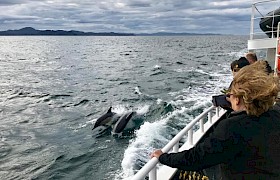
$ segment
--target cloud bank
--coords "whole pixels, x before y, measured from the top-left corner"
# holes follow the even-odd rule
[[[59,30],[76,30],[88,32],[113,32],[136,33],[174,32],[181,33],[185,32],[194,33],[209,33],[232,34],[249,34],[251,13],[251,0],[226,0],[224,1],[218,0],[152,0],[63,0],[0,0],[0,30],[19,29],[27,26],[42,30],[46,29]]]

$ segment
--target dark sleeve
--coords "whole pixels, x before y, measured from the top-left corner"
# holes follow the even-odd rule
[[[208,137],[206,137],[204,141],[198,144],[194,147],[188,150],[183,151],[178,153],[171,153],[169,154],[165,153],[160,156],[159,161],[163,164],[175,168],[182,169],[180,170],[196,171],[204,169],[218,164],[227,162],[234,158],[241,150],[240,145],[240,137],[234,133],[229,132],[233,129],[229,125],[230,118],[228,119],[224,119]]]

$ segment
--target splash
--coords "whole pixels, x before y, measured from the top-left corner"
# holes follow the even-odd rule
[[[135,168],[133,165],[139,164],[139,163],[143,165],[146,161],[147,163],[150,152],[152,152],[153,148],[151,148],[151,143],[152,145],[156,138],[157,139],[162,142],[163,141],[167,142],[167,140],[163,138],[164,137],[160,135],[166,122],[166,120],[163,120],[152,123],[146,121],[141,127],[136,133],[137,138],[131,142],[129,146],[126,150],[124,154],[124,158],[121,165],[122,165],[122,173],[114,179],[120,179],[126,178],[124,179],[129,179],[129,177],[133,176],[135,172]]]
[[[137,114],[142,115],[146,114],[149,110],[150,106],[151,105],[143,105],[145,106],[141,106],[137,107],[136,112]]]
[[[139,88],[140,87],[135,87],[135,91],[134,89],[135,94],[137,94],[141,95],[142,93]]]
[[[243,49],[237,52],[232,52],[228,53],[229,56],[236,57],[237,58],[245,56],[245,55],[248,51],[248,49],[246,48]]]
[[[161,69],[161,66],[159,65],[155,65],[153,68],[154,70],[159,69]]]

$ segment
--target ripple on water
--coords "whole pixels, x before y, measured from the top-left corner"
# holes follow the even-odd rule
[[[4,142],[0,142],[0,159],[5,157],[10,153],[12,149],[10,145],[8,143]]]

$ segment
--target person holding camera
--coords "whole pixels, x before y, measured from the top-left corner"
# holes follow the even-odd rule
[[[160,150],[155,150],[150,157],[157,157],[162,164],[182,170],[191,171],[199,171],[217,165],[220,167],[220,177],[216,179],[280,179],[280,113],[278,109],[273,108],[279,89],[279,82],[272,75],[268,75],[266,71],[266,66],[263,61],[259,61],[251,65],[242,68],[234,78],[228,94],[228,99],[233,110],[233,116],[219,121],[212,133],[199,142],[191,149],[176,153],[164,153]]]
[[[228,89],[223,89],[221,92],[224,94],[213,96],[212,97],[212,102],[214,106],[219,107],[219,106],[226,110],[231,111],[231,105],[229,101],[227,101],[226,97],[230,87],[232,83],[232,81]],[[233,77],[237,74],[240,69],[248,65],[250,65],[246,58],[245,57],[241,57],[237,60],[234,60],[231,64],[230,66]]]

